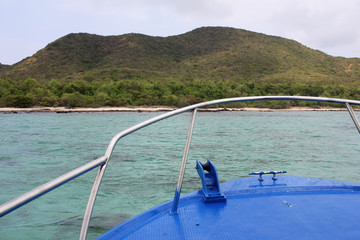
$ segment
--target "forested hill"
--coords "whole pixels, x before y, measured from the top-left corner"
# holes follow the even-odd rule
[[[5,65],[0,63],[0,73],[3,72],[4,72],[10,69],[10,65]]]
[[[274,94],[301,95],[319,95],[356,98],[360,96],[360,59],[335,57],[307,47],[293,40],[261,34],[239,29],[220,27],[203,27],[181,35],[166,37],[155,37],[132,33],[118,36],[102,36],[84,33],[67,35],[49,44],[32,56],[11,66],[0,65],[0,106],[17,105],[14,97],[25,96],[29,105],[68,105],[89,106],[112,105],[180,105],[214,98],[223,97]]]

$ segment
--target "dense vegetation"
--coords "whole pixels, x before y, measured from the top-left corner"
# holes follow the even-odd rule
[[[88,34],[70,34],[51,43],[31,57],[11,66],[0,65],[0,106],[28,107],[36,105],[45,106],[92,107],[105,106],[158,105],[182,106],[201,101],[229,97],[264,95],[295,95],[318,96],[360,99],[360,59],[356,58],[349,59],[330,56],[318,51],[310,49],[294,41],[232,28],[209,27],[199,29],[180,35],[163,38],[134,34],[107,37]],[[271,107],[288,107],[290,103],[267,103]]]
[[[29,78],[15,85],[9,80],[0,79],[0,106],[28,107],[36,105],[41,106],[93,107],[108,106],[118,106],[143,105],[152,106],[156,105],[183,106],[202,101],[228,97],[249,96],[272,95],[291,95],[314,96],[336,97],[341,98],[360,99],[360,89],[347,88],[341,85],[335,85],[317,86],[309,84],[299,83],[259,83],[253,82],[239,83],[235,81],[207,81],[195,80],[184,83],[172,81],[162,83],[149,81],[137,80],[136,79],[111,81],[103,83],[91,83],[81,80],[73,81],[68,83],[55,80],[40,84],[36,79]],[[279,102],[280,103],[273,102],[260,105],[251,102],[250,106],[264,106],[276,108],[290,107],[289,103]],[[317,106],[312,103],[298,103],[290,103],[296,105]]]
[[[0,73],[3,72],[8,71],[6,70],[10,69],[10,65],[5,65],[0,63]]]

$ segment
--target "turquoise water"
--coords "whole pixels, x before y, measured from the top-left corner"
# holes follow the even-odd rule
[[[360,137],[348,113],[344,112],[227,112],[207,113],[199,112],[197,118],[183,188],[184,193],[197,190],[202,187],[194,168],[196,160],[205,161],[210,158],[217,167],[219,176],[221,182],[247,176],[250,171],[287,170],[289,175],[316,177],[356,182],[360,182],[359,167]],[[54,178],[103,155],[110,140],[118,132],[161,113],[75,113],[67,114],[45,113],[17,114],[0,114],[0,174],[1,188],[0,203],[5,202]],[[177,177],[190,118],[190,114],[184,114],[153,125],[121,140],[118,144],[105,174],[96,202],[89,232],[89,239],[93,239],[119,223],[151,207],[173,198]],[[91,171],[54,191],[49,193],[8,215],[0,218],[0,239],[77,239],[80,230],[81,220],[96,171]]]

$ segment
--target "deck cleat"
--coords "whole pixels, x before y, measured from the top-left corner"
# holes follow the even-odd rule
[[[259,175],[258,181],[259,179],[259,181],[263,181],[262,175],[267,174],[273,174],[273,177],[272,178],[275,182],[277,179],[276,174],[288,173],[286,172],[288,171],[270,171],[266,172],[252,172],[248,174],[251,175]]]
[[[226,201],[225,195],[221,193],[220,190],[219,182],[217,172],[215,167],[209,159],[205,164],[200,163],[202,162],[197,161],[196,164],[196,168],[200,178],[202,182],[202,192],[204,196],[204,200],[206,203],[213,202],[222,202]],[[205,173],[204,171],[205,170],[209,173]]]

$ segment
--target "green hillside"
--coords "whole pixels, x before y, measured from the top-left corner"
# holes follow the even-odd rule
[[[9,65],[5,65],[0,63],[0,73],[3,72],[4,72],[10,69],[11,66]]]
[[[135,105],[170,105],[179,106],[200,101],[223,97],[258,95],[307,95],[354,98],[360,99],[360,59],[333,57],[319,51],[308,48],[295,41],[238,29],[219,27],[203,27],[181,35],[166,37],[153,37],[140,34],[127,34],[119,36],[101,36],[83,33],[67,35],[49,44],[31,57],[4,69],[0,66],[0,106],[25,106],[38,105],[55,106],[59,105],[76,106],[99,106],[108,105],[112,106]]]

